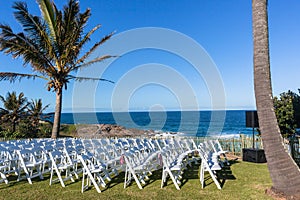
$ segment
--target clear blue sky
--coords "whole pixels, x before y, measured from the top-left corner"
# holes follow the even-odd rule
[[[116,35],[131,29],[146,27],[157,27],[170,29],[183,34],[191,38],[205,49],[215,64],[221,76],[225,91],[226,109],[255,109],[253,83],[251,0],[184,0],[180,1],[170,0],[159,1],[155,0],[124,0],[96,1],[80,0],[81,9],[91,8],[92,15],[89,21],[88,29],[98,24],[102,24],[102,28],[94,34],[90,44],[95,42],[108,33],[116,30]],[[273,91],[275,96],[290,89],[296,92],[299,86],[300,59],[300,2],[296,0],[279,1],[269,0],[269,16],[270,50]],[[115,81],[115,85],[101,82],[95,88],[89,89],[89,84],[95,83],[85,83],[86,92],[92,92],[94,97],[93,101],[94,107],[101,111],[111,110],[112,96],[117,99],[119,94],[113,93],[118,85],[131,72],[139,66],[148,66],[154,63],[179,74],[182,79],[192,88],[195,99],[201,109],[211,109],[211,103],[209,87],[191,65],[179,56],[168,52],[155,49],[144,49],[138,51],[134,51],[124,55],[118,59],[103,73],[103,77]],[[132,91],[129,99],[122,99],[122,94],[117,102],[122,108],[122,101],[127,101],[130,109],[135,110],[178,110],[182,108],[189,109],[189,101],[181,98],[171,86],[158,83],[154,79],[153,83],[136,86],[136,90]],[[13,84],[6,82],[0,82],[0,95],[5,95],[9,91],[24,92],[29,99],[43,98],[43,104],[50,104],[49,112],[55,107],[55,94],[46,90],[45,82],[38,80],[24,80]],[[14,60],[9,56],[0,53],[0,71],[8,71],[24,73],[31,73],[31,67],[24,68],[20,59]],[[0,22],[10,24],[15,31],[20,29],[13,16],[12,0],[0,1]],[[74,85],[72,82],[63,96],[63,108],[65,112],[71,111],[74,95]],[[38,7],[34,0],[27,0],[28,6],[30,11],[35,14],[40,15]],[[89,111],[86,101],[90,101],[84,93],[80,98],[80,109]],[[142,80],[152,76],[147,74],[138,74],[138,77],[131,77]],[[60,9],[67,1],[56,1]],[[167,71],[162,78],[171,79],[175,77],[169,77]],[[175,84],[180,88],[183,84],[178,80]],[[152,38],[157,41],[160,38]]]

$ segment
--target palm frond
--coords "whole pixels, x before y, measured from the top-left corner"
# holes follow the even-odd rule
[[[41,115],[43,114],[43,110],[44,111],[51,105],[49,104],[45,105],[47,106],[43,106],[42,99],[37,99],[33,100],[33,98],[28,106],[28,111],[33,115]]]
[[[22,26],[27,33],[29,33],[30,36],[34,37],[38,37],[41,30],[42,29],[41,24],[39,20],[39,17],[31,15],[28,11],[27,4],[24,2],[15,2],[13,6],[14,10],[15,8],[16,10],[14,13],[14,15],[16,19]]]
[[[106,79],[100,78],[86,77],[79,77],[71,76],[72,75],[68,76],[71,78],[69,79],[75,79],[73,80],[81,82],[84,81],[104,81],[109,82],[114,84],[116,82]]]
[[[98,25],[96,26],[86,34],[80,42],[77,47],[79,49],[81,49],[84,44],[88,41],[89,41],[91,35],[102,26],[100,25]]]
[[[37,75],[33,74],[25,74],[9,72],[0,72],[0,81],[5,81],[14,82],[18,80],[20,81],[21,79],[25,78],[30,79],[41,78],[47,80],[48,80],[48,79],[42,76]]]
[[[118,57],[119,56],[103,55],[105,56],[98,57],[90,61],[74,67],[74,68],[71,69],[74,70],[75,70],[75,71],[81,68],[87,67],[95,63],[103,61],[110,58]]]
[[[81,40],[80,36],[82,31],[81,28],[76,29],[77,33],[76,34],[74,29],[74,36],[71,38],[78,38],[76,39],[80,38],[80,41],[75,41],[73,42],[75,43],[79,43],[75,45],[72,45],[70,42],[68,48],[65,49],[66,53],[65,54],[66,57],[71,58],[77,58],[80,51],[86,42],[90,40],[90,36],[98,29],[102,26],[98,25],[91,30],[88,33],[87,32]],[[79,22],[79,24],[82,24],[84,22]],[[77,25],[81,27],[83,26]]]
[[[52,37],[53,37],[53,40],[57,40],[55,39],[57,38],[56,31],[55,8],[54,9],[55,5],[49,0],[37,0],[37,4],[38,3],[44,19],[47,23],[49,29]]]
[[[0,108],[0,116],[4,114],[6,114],[10,112],[3,108]]]
[[[74,65],[78,58],[83,45],[87,41],[89,37],[83,37],[84,33],[84,29],[88,20],[91,15],[90,13],[90,9],[88,9],[83,13],[79,13],[80,10],[78,2],[70,1],[68,5],[64,7],[63,16],[61,37],[61,43],[64,48],[62,48],[61,58],[61,62],[64,67],[65,65],[65,70],[69,70],[69,67]],[[69,63],[69,66],[64,64]],[[91,32],[93,33],[95,31],[95,30]]]
[[[1,95],[0,96],[0,100],[3,104],[5,102],[5,98]]]
[[[0,24],[0,28],[2,31],[0,37],[0,51],[4,51],[4,53],[9,54],[13,54],[11,55],[15,58],[21,56],[24,58],[24,65],[28,64],[28,63],[32,64],[33,69],[39,71],[43,74],[45,74],[49,69],[47,68],[53,68],[51,61],[46,57],[42,51],[41,53],[40,47],[34,43],[34,41],[27,37],[22,33],[17,34],[13,32],[13,31],[10,26]]]
[[[114,33],[114,32],[111,33],[103,38],[101,38],[103,39],[95,44],[94,45],[89,51],[84,54],[81,58],[77,60],[76,65],[77,65],[84,62],[84,61],[90,54],[94,52],[97,48],[98,47],[104,43],[111,38]]]
[[[18,20],[23,27],[25,32],[27,33],[27,37],[31,39],[33,44],[35,44],[35,48],[39,50],[38,51],[44,55],[46,54],[45,50],[47,50],[48,56],[55,57],[56,57],[55,52],[51,43],[51,41],[47,33],[47,30],[45,24],[43,24],[41,19],[39,18],[41,17],[31,15],[28,11],[27,4],[24,2],[16,2],[13,7],[16,11],[14,13],[15,18]],[[49,62],[48,58],[46,60]],[[46,56],[43,57],[46,58]]]
[[[71,0],[68,5],[64,7],[64,11],[63,11],[60,29],[61,30],[60,35],[60,43],[62,48],[60,49],[61,61],[62,64],[67,70],[70,65],[66,65],[66,63],[68,63],[72,65],[76,60],[80,51],[79,51],[77,47],[79,42],[81,39],[83,33],[83,29],[85,26],[86,20],[85,22],[81,22],[79,10],[80,11],[78,2],[73,1]],[[88,15],[89,17],[90,13],[88,10]]]
[[[63,11],[63,24],[65,32],[63,33],[72,33],[75,24],[76,23],[73,23],[78,21],[77,17],[80,11],[79,4],[79,3],[73,0],[70,0],[67,6],[64,6]]]
[[[100,25],[98,25],[96,26],[87,33],[84,36],[83,29],[85,27],[88,20],[91,15],[90,13],[90,9],[87,9],[84,13],[80,13],[78,17],[77,26],[77,32],[76,34],[80,37],[77,37],[77,43],[78,43],[75,47],[74,51],[76,54],[77,55],[83,46],[88,40],[89,42],[90,37],[96,30],[100,28]]]

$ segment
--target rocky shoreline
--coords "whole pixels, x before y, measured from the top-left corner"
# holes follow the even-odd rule
[[[77,135],[80,138],[91,138],[112,137],[135,137],[139,136],[152,137],[158,134],[157,133],[157,132],[153,130],[142,130],[133,128],[129,128],[129,129],[119,125],[113,124],[84,124],[80,125],[76,125],[76,129]]]

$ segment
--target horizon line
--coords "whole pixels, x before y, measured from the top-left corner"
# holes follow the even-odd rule
[[[90,111],[78,111],[74,112],[68,111],[64,111],[60,112],[63,114],[76,113],[119,113],[136,112],[193,112],[210,111],[254,111],[257,109],[244,108],[246,109],[240,108],[236,108],[238,109],[208,109],[190,110],[159,110],[155,111],[143,110],[136,110],[120,111],[116,111],[114,112],[110,110],[106,110],[98,111],[100,110]],[[54,112],[49,112],[46,114],[54,114]]]

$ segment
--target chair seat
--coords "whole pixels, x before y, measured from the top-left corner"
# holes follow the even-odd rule
[[[170,170],[173,171],[178,171],[182,170],[182,166],[180,165],[177,165],[170,167]]]
[[[61,170],[66,169],[67,169],[73,166],[74,165],[68,164],[57,164],[57,168]]]
[[[96,168],[94,169],[90,169],[90,172],[93,173],[99,173],[103,171],[103,169],[101,168]]]
[[[0,170],[6,169],[8,167],[4,165],[1,165],[0,168]]]

